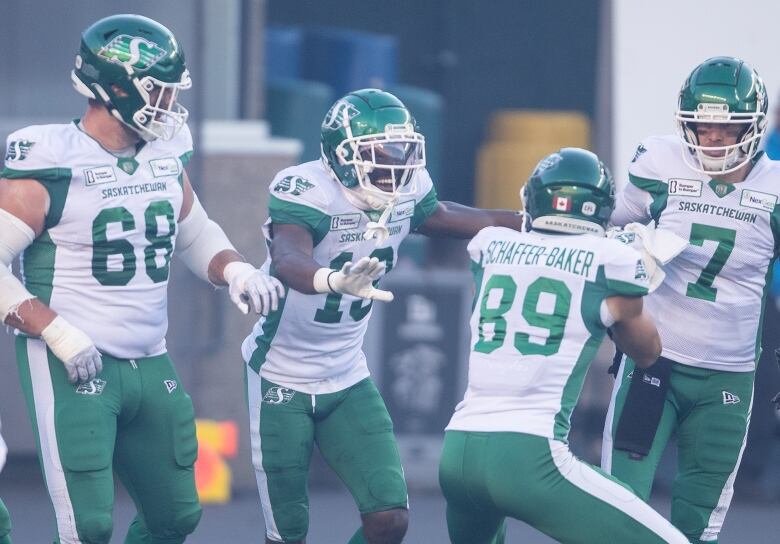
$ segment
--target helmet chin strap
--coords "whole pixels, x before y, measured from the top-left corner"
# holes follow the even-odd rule
[[[400,195],[397,195],[391,199],[382,213],[378,221],[370,221],[367,226],[365,235],[366,239],[376,239],[376,246],[383,244],[389,236],[389,231],[386,225],[389,220],[391,214]]]

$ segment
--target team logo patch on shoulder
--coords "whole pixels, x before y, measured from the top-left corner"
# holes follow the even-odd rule
[[[637,148],[631,162],[634,163],[639,159],[639,157],[647,151],[646,147],[642,144],[640,143]]]
[[[154,178],[170,176],[177,176],[180,172],[178,161],[172,157],[167,157],[169,158],[156,159],[149,161],[150,166]]]
[[[770,194],[746,189],[741,192],[740,205],[743,206],[766,211],[773,212],[777,204],[777,196]]]
[[[314,184],[299,176],[287,176],[279,181],[274,185],[273,190],[275,192],[298,196],[314,187]]]
[[[84,171],[85,185],[88,187],[101,184],[117,182],[117,178],[113,167],[109,165],[99,166],[85,169]]]
[[[168,53],[156,43],[141,37],[123,34],[118,36],[99,50],[98,54],[111,62],[129,66],[138,71],[145,71],[149,69]]]
[[[28,155],[31,149],[35,144],[35,142],[28,140],[16,140],[10,142],[6,151],[5,158],[6,161],[20,161],[25,159]]]
[[[95,378],[88,382],[83,383],[77,386],[76,391],[77,394],[98,396],[102,394],[106,385],[106,381],[99,378]]]
[[[675,178],[673,179],[669,179],[667,185],[668,194],[673,195],[693,197],[701,197],[703,182],[698,180],[684,179],[679,179]]]
[[[275,386],[268,389],[263,397],[262,402],[269,404],[287,404],[294,397],[295,391],[288,388],[277,386]]]

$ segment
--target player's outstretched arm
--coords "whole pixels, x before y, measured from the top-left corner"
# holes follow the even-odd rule
[[[197,276],[217,286],[228,286],[230,298],[242,313],[248,314],[251,308],[256,313],[264,315],[277,310],[279,301],[285,294],[283,285],[277,280],[248,263],[235,249],[220,226],[210,219],[198,199],[185,172],[184,177],[184,195],[179,224],[179,231],[176,249],[177,255]]]
[[[422,234],[432,237],[442,236],[463,239],[471,239],[482,229],[491,226],[501,226],[520,231],[522,227],[522,213],[510,210],[489,210],[474,208],[448,201],[439,201],[436,208],[432,213],[416,231]]]
[[[619,349],[633,359],[639,367],[645,368],[653,364],[661,354],[661,341],[656,327],[650,315],[643,309],[643,297],[613,296],[606,299],[607,308],[612,318],[615,322],[611,327],[613,339]]]
[[[312,257],[313,241],[311,234],[306,228],[295,224],[274,223],[272,227],[273,237],[270,250],[276,274],[285,284],[299,292],[307,294],[330,293],[348,294],[366,299],[390,301],[394,298],[391,292],[376,289],[373,284],[385,273],[385,264],[374,258],[365,257],[354,263],[350,262],[345,263],[340,270],[333,270],[319,265]]]
[[[84,332],[69,323],[41,301],[34,297],[10,271],[11,264],[44,230],[45,220],[49,205],[49,197],[45,188],[37,181],[30,179],[9,180],[0,178],[0,321],[32,336],[40,336],[54,353],[64,364],[71,383],[92,380],[102,369],[101,356],[94,344]]]

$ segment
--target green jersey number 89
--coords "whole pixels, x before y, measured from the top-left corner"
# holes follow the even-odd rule
[[[520,312],[526,323],[533,327],[547,329],[548,334],[543,343],[531,342],[531,334],[520,331],[516,332],[513,339],[516,350],[523,355],[536,355],[549,356],[557,353],[560,348],[571,306],[571,291],[562,281],[544,277],[540,277],[530,284],[522,301]],[[478,340],[474,347],[475,352],[490,354],[504,344],[507,334],[507,321],[505,316],[513,307],[518,286],[510,275],[495,275],[490,277],[485,285],[481,299],[478,329]],[[542,292],[555,297],[551,313],[540,311],[538,307]],[[492,328],[492,335],[485,334]],[[489,307],[492,298],[493,307]]]

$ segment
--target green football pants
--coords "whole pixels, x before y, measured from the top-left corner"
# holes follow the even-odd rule
[[[693,543],[716,543],[733,495],[733,485],[745,445],[752,404],[754,372],[735,373],[702,369],[676,363],[672,365],[669,387],[660,421],[649,454],[640,460],[625,451],[613,449],[613,440],[631,382],[630,377],[635,365],[625,356],[614,389],[605,425],[602,453],[602,469],[631,486],[640,497],[647,501],[650,497],[654,475],[671,434],[677,433],[678,449],[678,472],[673,485],[671,520]]]
[[[440,484],[447,503],[447,523],[452,544],[502,544],[504,517],[511,517],[524,522],[562,543],[578,543],[687,544],[685,537],[660,515],[618,481],[576,458],[563,442],[534,435],[510,432],[477,432],[447,431],[439,469]]]
[[[125,544],[180,544],[195,529],[201,514],[194,478],[194,464],[197,454],[193,404],[183,389],[167,354],[144,359],[121,360],[103,354],[103,371],[96,379],[78,386],[68,383],[64,366],[40,340],[17,337],[17,359],[23,388],[37,441],[39,458],[46,484],[55,510],[59,542],[63,544],[105,544],[111,540],[115,471],[133,499],[138,512],[125,540]]]
[[[324,459],[349,489],[361,514],[408,507],[407,491],[391,420],[383,400],[373,382],[367,378],[344,390],[335,393],[311,395],[280,386],[263,379],[247,366],[247,389],[253,462],[265,521],[267,539],[278,542],[296,542],[305,538],[308,531],[308,507],[307,480],[311,453],[315,441]]]
[[[11,544],[10,536],[11,528],[11,522],[9,514],[7,509],[1,499],[0,502],[0,544]]]

